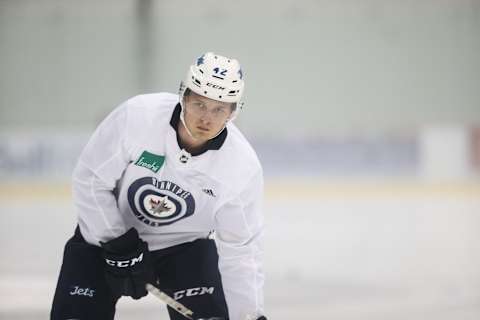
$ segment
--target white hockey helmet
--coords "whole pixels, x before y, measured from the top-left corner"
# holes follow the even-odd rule
[[[239,62],[235,59],[231,59],[208,51],[196,60],[195,64],[190,66],[185,79],[180,83],[179,95],[181,108],[180,118],[188,134],[193,137],[185,122],[184,111],[184,96],[186,88],[202,96],[215,100],[234,104],[234,110],[222,129],[217,133],[217,137],[222,132],[228,122],[236,118],[243,106],[241,99],[244,89],[244,85],[243,74]]]
[[[244,85],[243,74],[239,62],[235,59],[231,59],[211,52],[207,52],[201,56],[196,60],[195,64],[190,66],[185,79],[181,85],[180,90],[180,94],[182,98],[185,89],[187,88],[198,94],[214,100],[232,103],[237,103],[237,107],[241,106],[240,102],[244,89]]]

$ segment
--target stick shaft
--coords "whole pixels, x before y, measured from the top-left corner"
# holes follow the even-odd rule
[[[193,318],[193,312],[182,304],[172,298],[163,292],[153,285],[147,282],[146,287],[147,291],[152,294],[172,308],[184,316],[188,319],[192,320]]]

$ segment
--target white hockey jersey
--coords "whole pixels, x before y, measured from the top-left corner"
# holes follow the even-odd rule
[[[81,232],[87,242],[95,245],[119,236],[134,226],[152,251],[207,237],[214,230],[219,256],[219,267],[231,320],[245,320],[247,316],[263,315],[263,273],[261,259],[261,240],[263,229],[263,216],[261,210],[263,191],[263,172],[255,152],[234,124],[230,123],[220,135],[210,141],[203,152],[197,155],[192,155],[180,148],[176,131],[179,122],[180,108],[178,95],[166,93],[157,93],[133,97],[119,106],[99,125],[81,154],[73,175],[73,196]]]

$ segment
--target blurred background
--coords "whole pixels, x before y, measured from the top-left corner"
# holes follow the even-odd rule
[[[175,92],[189,65],[201,54],[208,51],[237,58],[242,64],[246,81],[245,109],[236,122],[251,142],[263,163],[266,180],[265,213],[267,224],[265,261],[267,274],[266,309],[270,319],[408,319],[463,320],[480,319],[480,0],[288,0],[266,1],[68,0],[0,0],[0,252],[0,319],[47,319],[62,255],[63,246],[74,230],[75,218],[70,192],[70,175],[80,151],[97,124],[118,104],[136,94],[162,91]],[[124,298],[119,302],[117,319],[167,319],[165,308],[156,300],[149,297],[136,303]]]

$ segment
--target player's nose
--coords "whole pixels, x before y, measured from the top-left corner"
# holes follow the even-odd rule
[[[208,112],[205,112],[201,115],[200,120],[203,124],[209,124],[211,121],[211,117],[212,117],[210,113],[210,112],[206,111]]]

